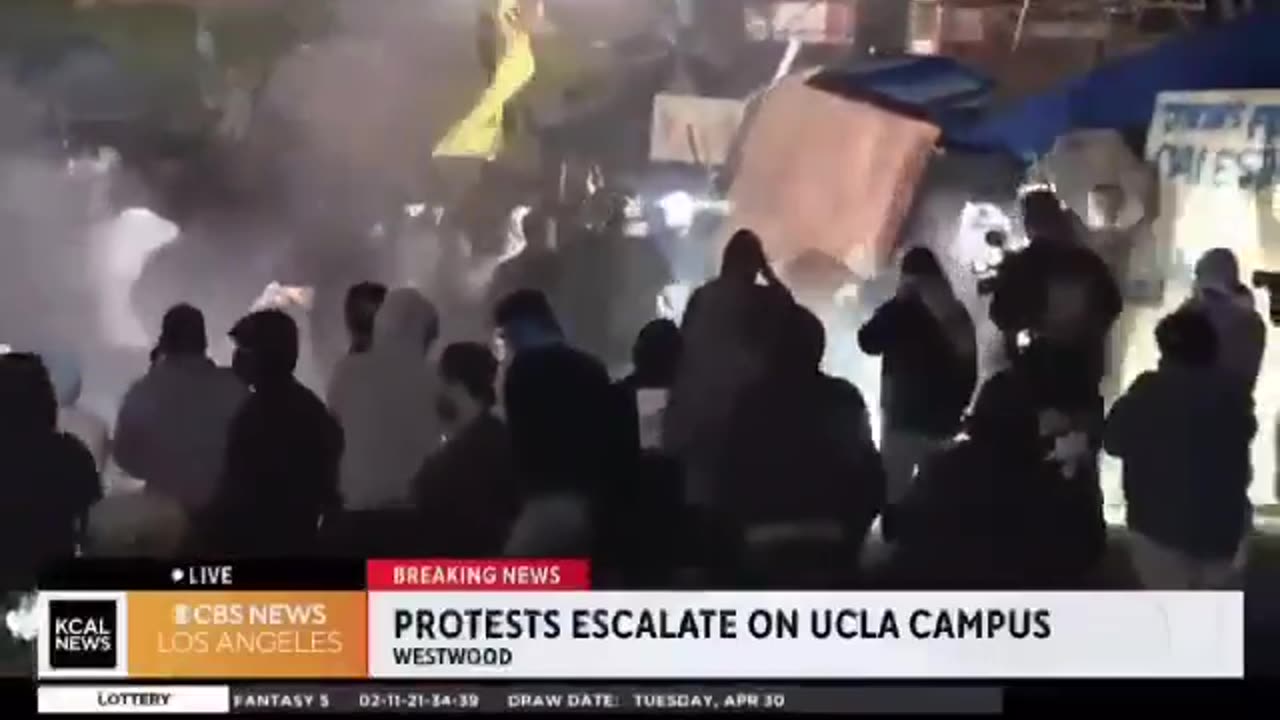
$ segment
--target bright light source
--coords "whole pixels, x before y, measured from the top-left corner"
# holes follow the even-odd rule
[[[38,635],[40,619],[37,609],[37,596],[34,592],[23,597],[18,608],[7,611],[5,619],[5,624],[11,636],[20,640],[27,642],[34,640]]]
[[[684,284],[673,284],[665,287],[656,297],[656,314],[658,318],[666,319],[679,323],[682,318],[693,290],[691,286]]]
[[[669,228],[678,229],[687,228],[691,226],[698,207],[697,203],[692,196],[685,192],[679,191],[668,194],[660,199],[657,204],[663,213],[665,223]]]
[[[410,204],[405,206],[404,211],[407,216],[415,219],[419,217],[425,212],[427,208],[426,204],[416,203],[418,204]]]

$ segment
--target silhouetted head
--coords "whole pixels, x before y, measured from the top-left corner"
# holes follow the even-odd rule
[[[1028,456],[1039,452],[1040,444],[1039,415],[1033,399],[1034,395],[1020,376],[1015,371],[1005,371],[993,376],[983,384],[979,391],[966,425],[967,432],[977,442],[994,445],[1005,449],[1012,455]]]
[[[437,414],[447,427],[454,427],[465,424],[495,406],[497,397],[495,384],[498,371],[498,362],[489,348],[479,343],[464,342],[452,344],[443,351],[439,364],[439,373],[442,383],[440,394],[437,400]]]
[[[632,358],[636,377],[660,387],[668,387],[673,384],[683,347],[683,338],[679,327],[670,319],[657,319],[646,324],[639,333],[632,350]]]
[[[1213,366],[1216,362],[1218,350],[1218,339],[1212,323],[1204,313],[1190,308],[1184,308],[1169,315],[1159,322],[1155,331],[1157,344],[1161,355],[1161,366],[1167,365],[1196,368],[1205,368]]]
[[[372,282],[361,282],[349,288],[344,301],[344,317],[351,344],[351,352],[356,353],[366,352],[371,345],[374,326],[374,320],[388,293],[387,286]]]
[[[164,315],[156,352],[160,357],[191,356],[204,356],[207,351],[207,338],[204,314],[197,308],[186,303],[173,306]]]
[[[1226,248],[1215,248],[1206,252],[1195,265],[1195,286],[1197,290],[1213,290],[1234,295],[1244,289],[1240,279],[1240,269],[1238,259],[1232,251]]]
[[[1028,192],[1021,200],[1023,225],[1028,238],[1033,242],[1045,239],[1053,241],[1064,240],[1070,237],[1070,224],[1066,209],[1056,194],[1050,190],[1041,189]]]
[[[928,248],[917,246],[909,249],[903,258],[901,268],[902,275],[923,279],[936,279],[945,275],[934,253]]]
[[[494,309],[493,321],[497,340],[503,349],[502,354],[508,352],[515,354],[534,348],[562,342],[564,337],[560,324],[545,294],[536,290],[525,289],[516,291],[503,298]]]
[[[936,286],[941,283],[945,284],[946,276],[934,253],[926,247],[915,246],[908,250],[902,261],[899,281],[901,285],[917,287]]]
[[[54,388],[48,372],[40,357],[33,354],[11,353],[0,356],[0,409],[0,441],[23,438],[56,431],[58,419],[58,407]]]
[[[768,263],[760,238],[750,230],[742,228],[733,235],[726,246],[722,257],[721,276],[747,282],[754,282],[758,274]]]
[[[291,379],[297,364],[299,351],[299,335],[297,325],[289,315],[280,310],[271,309],[254,312],[238,321],[229,334],[236,346],[232,367],[245,383],[255,388],[282,383]]]
[[[809,375],[819,372],[826,348],[826,340],[825,329],[817,316],[802,305],[794,304],[791,309],[775,350],[776,366],[780,372],[790,375]]]

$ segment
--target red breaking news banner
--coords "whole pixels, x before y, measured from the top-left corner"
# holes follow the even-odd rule
[[[374,591],[558,591],[585,590],[590,589],[590,567],[588,561],[580,559],[381,559],[369,561],[367,567],[367,590]]]

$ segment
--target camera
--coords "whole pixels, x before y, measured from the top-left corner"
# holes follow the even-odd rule
[[[995,258],[994,262],[974,266],[973,270],[977,278],[977,290],[979,295],[984,297],[992,295],[998,285],[1000,270],[1004,261],[1013,251],[1007,233],[1000,230],[989,230],[984,237],[984,242],[993,252]]]
[[[1256,271],[1252,277],[1252,285],[1258,289],[1267,290],[1269,297],[1269,311],[1270,321],[1272,325],[1280,326],[1280,277],[1280,272],[1268,271]]]

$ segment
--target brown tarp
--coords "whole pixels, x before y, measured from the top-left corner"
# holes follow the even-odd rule
[[[760,234],[772,262],[786,264],[807,251],[820,251],[863,277],[873,275],[891,255],[940,130],[933,124],[807,86],[805,76],[791,76],[765,94],[746,131],[737,172],[729,192],[731,210],[727,230],[749,227]]]

